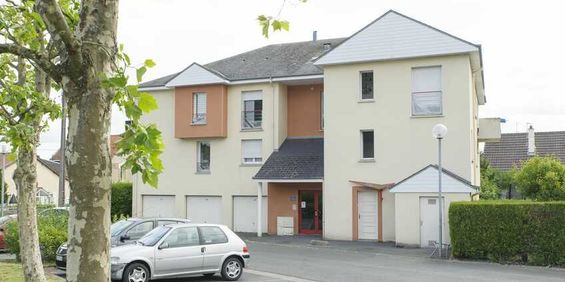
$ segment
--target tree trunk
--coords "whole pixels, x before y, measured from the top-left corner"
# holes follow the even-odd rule
[[[17,166],[13,178],[16,184],[18,195],[18,216],[19,236],[20,256],[22,263],[25,280],[27,282],[34,281],[46,281],[41,258],[38,235],[36,208],[36,183],[37,179],[36,175],[36,157],[35,146],[31,147],[22,147],[18,149],[17,158]]]
[[[110,230],[110,204],[111,170],[108,136],[110,122],[111,104],[104,100],[105,94],[93,89],[89,92],[79,96],[77,100],[69,98],[69,133],[67,143],[66,159],[71,188],[70,197],[69,245],[68,254],[67,281],[108,281],[109,268]]]
[[[110,265],[110,223],[111,161],[109,143],[109,135],[113,90],[107,88],[102,85],[102,79],[113,74],[115,56],[117,49],[116,38],[118,11],[118,0],[95,1],[91,0],[83,0],[80,13],[79,32],[82,44],[81,49],[82,62],[77,66],[77,60],[70,60],[66,75],[61,79],[67,101],[69,120],[66,152],[65,157],[71,187],[70,200],[69,241],[67,272],[67,281],[99,281],[104,282],[109,281]]]

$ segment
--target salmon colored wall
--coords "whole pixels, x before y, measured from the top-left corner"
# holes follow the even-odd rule
[[[287,86],[287,130],[289,137],[310,136],[323,136],[323,131],[321,131],[320,120],[321,93],[323,90],[323,84],[319,84],[315,85]]]
[[[322,183],[268,183],[268,233],[272,235],[277,235],[277,216],[283,216],[288,217],[292,216],[294,219],[294,234],[298,234],[298,210],[299,212],[298,193],[299,190],[322,190]],[[296,210],[293,210],[293,204],[296,205]],[[293,195],[294,201],[290,200]]]
[[[203,85],[199,86],[179,87],[175,88],[175,99],[174,103],[175,107],[175,138],[192,138],[215,137],[227,137],[227,85]],[[193,93],[202,92],[207,93],[207,124],[192,125],[193,105]]]

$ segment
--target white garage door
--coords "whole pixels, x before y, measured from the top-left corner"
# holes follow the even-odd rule
[[[257,232],[257,197],[249,196],[233,196],[233,227],[235,232]],[[265,234],[267,231],[267,197],[262,197],[262,230]]]
[[[142,195],[142,213],[143,217],[175,217],[175,196],[165,196],[161,195],[157,196],[149,195]]]
[[[377,240],[378,238],[378,221],[377,198],[377,192],[369,191],[358,192],[358,239]]]
[[[187,216],[192,222],[199,223],[206,223],[223,224],[222,217],[222,200],[221,196],[187,196]]]

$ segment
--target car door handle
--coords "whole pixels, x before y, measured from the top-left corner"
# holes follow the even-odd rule
[[[206,247],[202,247],[201,249],[201,253],[205,253],[206,249]]]

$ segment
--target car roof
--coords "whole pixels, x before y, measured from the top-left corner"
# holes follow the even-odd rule
[[[143,218],[131,217],[133,218],[128,218],[125,220],[132,221],[136,221],[155,220],[164,220],[177,221],[181,221],[188,222],[191,220],[184,218],[174,218],[162,217],[164,218],[157,217],[153,217]]]
[[[221,227],[225,227],[225,225],[218,224],[204,223],[176,223],[178,224],[174,224],[166,225],[173,228],[184,227],[192,227],[197,226],[195,227],[210,226]]]

